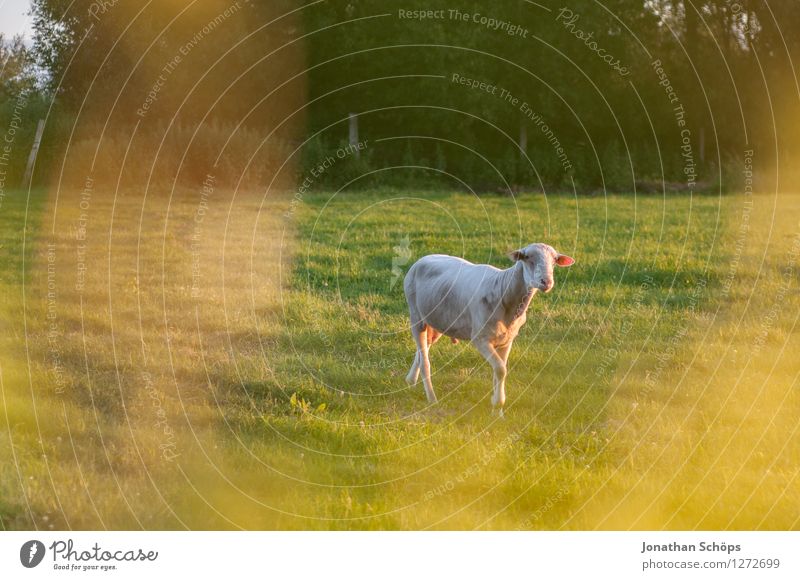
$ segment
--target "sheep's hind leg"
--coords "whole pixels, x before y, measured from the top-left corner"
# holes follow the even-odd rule
[[[406,381],[409,385],[413,386],[417,384],[419,378],[421,363],[421,354],[418,346],[413,362],[410,369],[406,377]]]
[[[430,403],[436,403],[437,399],[432,385],[428,347],[428,334],[425,324],[422,323],[412,326],[412,333],[416,342],[418,347],[417,356],[415,359],[415,365],[418,359],[417,372],[421,367],[423,378],[423,382],[427,398]]]

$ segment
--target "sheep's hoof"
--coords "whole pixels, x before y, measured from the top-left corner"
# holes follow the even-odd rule
[[[425,392],[426,396],[429,403],[430,404],[434,404],[438,402],[434,391],[428,391],[426,387]]]
[[[493,407],[492,411],[492,415],[493,417],[496,413],[498,418],[503,419],[504,419],[504,411],[502,407],[498,409]]]

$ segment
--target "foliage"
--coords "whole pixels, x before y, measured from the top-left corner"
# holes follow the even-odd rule
[[[540,187],[631,190],[637,182],[666,181],[690,191],[721,183],[724,158],[742,164],[743,151],[754,147],[760,167],[792,159],[800,141],[800,122],[774,123],[776,117],[797,120],[797,84],[790,65],[800,57],[799,13],[790,6],[722,0],[643,0],[639,2],[576,0],[567,6],[506,0],[488,5],[474,0],[455,0],[439,16],[422,19],[399,15],[432,10],[428,1],[334,0],[301,6],[294,0],[265,3],[216,0],[200,3],[183,0],[142,6],[135,3],[99,3],[88,0],[34,0],[35,52],[51,94],[80,124],[111,121],[113,126],[156,125],[178,118],[182,126],[200,126],[210,117],[217,122],[243,124],[264,134],[280,129],[288,140],[320,132],[327,149],[335,150],[346,135],[346,118],[358,112],[361,138],[369,142],[370,153],[359,160],[367,170],[414,165],[432,169],[395,169],[360,180],[360,185],[405,183],[482,190]],[[687,179],[683,127],[688,130],[694,179]],[[453,75],[497,87],[494,94],[453,81]],[[349,178],[328,171],[317,184],[335,187]],[[521,125],[528,129],[527,157],[517,148]],[[677,125],[675,106],[684,107],[686,126]],[[656,73],[655,61],[663,65],[666,81]],[[442,166],[459,179],[441,177]],[[359,164],[350,162],[339,169],[356,170]],[[146,117],[136,114],[148,103]]]
[[[9,39],[0,32],[0,104],[16,99],[19,95],[31,93],[36,87],[36,79],[33,64],[33,56],[21,37],[17,36]]]
[[[304,12],[310,35],[311,124],[313,131],[345,118],[349,112],[361,112],[362,133],[374,140],[408,135],[409,143],[388,140],[377,146],[373,157],[378,167],[434,159],[436,148],[443,148],[449,169],[477,188],[503,189],[503,181],[488,164],[504,168],[503,178],[529,187],[538,185],[537,172],[549,187],[565,187],[573,181],[582,189],[632,189],[635,181],[665,180],[695,191],[719,182],[723,159],[734,157],[741,168],[744,149],[755,148],[762,166],[774,162],[772,142],[777,132],[781,135],[781,154],[790,158],[800,142],[799,124],[775,127],[770,107],[777,106],[779,116],[797,119],[798,94],[789,59],[800,57],[799,12],[784,4],[774,16],[766,3],[734,3],[718,0],[688,3],[676,0],[638,2],[577,0],[566,5],[547,2],[545,8],[515,0],[491,3],[457,0],[434,16],[429,1],[389,2],[367,0],[356,2],[326,2]],[[688,129],[697,181],[693,184],[686,178],[682,128]],[[528,154],[536,170],[515,149],[521,124],[528,127]],[[541,118],[571,159],[568,169],[560,166],[550,134],[540,124]],[[491,93],[453,82],[453,75],[483,82],[498,89]],[[521,28],[524,36],[481,24],[480,16]],[[653,67],[656,60],[662,63],[676,98],[673,102]],[[630,74],[620,76],[594,48],[623,62]],[[501,96],[503,89],[531,107],[536,120]],[[684,106],[686,126],[677,125],[675,106]],[[472,149],[448,146],[435,139],[447,139]],[[429,15],[426,19],[404,16],[416,12]]]

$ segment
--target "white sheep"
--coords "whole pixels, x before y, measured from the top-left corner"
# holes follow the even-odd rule
[[[575,259],[559,253],[547,244],[535,243],[509,254],[514,263],[513,267],[503,270],[484,264],[477,265],[457,257],[437,254],[425,256],[412,265],[404,278],[404,289],[409,308],[411,331],[417,346],[415,358],[406,379],[410,385],[416,384],[422,369],[424,386],[429,403],[437,401],[431,380],[429,349],[443,334],[455,340],[470,340],[493,368],[493,388],[492,405],[503,415],[507,362],[513,341],[526,320],[526,312],[531,300],[537,291],[550,292],[554,285],[553,271],[555,265],[565,267],[573,264]]]

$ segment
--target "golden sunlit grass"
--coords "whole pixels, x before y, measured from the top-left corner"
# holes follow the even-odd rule
[[[92,191],[82,209],[80,190],[52,195],[32,231],[23,326],[21,276],[6,276],[3,320],[13,331],[3,348],[3,424],[0,517],[7,528],[254,528],[279,529],[422,528],[696,528],[797,529],[800,513],[797,359],[799,197],[756,196],[751,211],[744,197],[587,197],[525,195],[517,199],[436,193],[380,192],[309,196],[287,216],[288,199],[209,187],[166,193]],[[421,388],[408,389],[403,378],[413,355],[401,285],[393,282],[392,261],[407,236],[413,258],[438,250],[503,265],[502,253],[522,240],[545,239],[579,259],[575,268],[561,272],[553,295],[537,298],[510,360],[508,419],[498,422],[489,413],[490,370],[469,345],[437,344],[431,355],[440,405],[428,409]],[[3,261],[17,255],[19,237],[4,242]],[[81,242],[81,211],[87,215],[85,242]],[[743,209],[750,227],[742,239]]]
[[[75,191],[51,201],[41,220],[29,284],[27,311],[27,345],[31,354],[31,375],[35,406],[28,395],[25,375],[17,371],[13,383],[4,385],[11,432],[20,460],[25,492],[4,495],[16,500],[10,514],[14,526],[101,528],[231,526],[211,510],[198,513],[194,507],[206,504],[196,486],[207,480],[211,496],[223,486],[215,471],[229,472],[228,440],[217,434],[221,426],[211,381],[223,368],[233,374],[232,349],[259,351],[249,292],[252,274],[260,298],[274,304],[278,255],[270,249],[278,232],[257,237],[254,249],[261,259],[251,265],[250,252],[257,215],[263,225],[274,220],[274,202],[268,201],[259,215],[260,200],[252,197],[227,212],[232,195],[211,189],[146,199],[128,191],[116,197],[84,194]],[[24,344],[16,344],[14,363],[24,369]],[[34,506],[33,522],[20,509],[26,499]],[[226,242],[245,251],[222,257]],[[12,465],[3,465],[9,470],[3,484],[14,488]],[[247,370],[263,374],[268,370],[263,362]],[[202,319],[202,335],[198,335],[198,319]],[[48,303],[48,283],[53,293]]]
[[[642,385],[647,385],[653,366],[635,365],[629,375],[615,377],[620,392],[613,405],[615,420],[624,425],[614,446],[625,463],[575,518],[591,526],[614,527],[729,529],[796,529],[800,524],[800,448],[797,419],[800,408],[798,315],[800,311],[798,276],[800,261],[800,195],[764,196],[752,198],[741,196],[731,199],[727,234],[721,239],[722,278],[711,302],[700,317],[686,319],[687,335],[646,396],[642,396]]]

